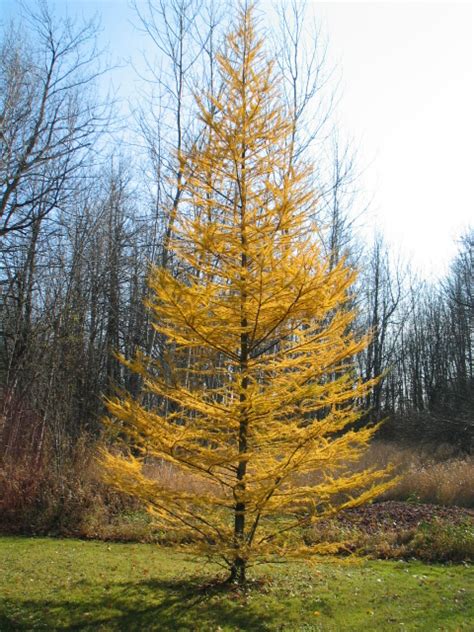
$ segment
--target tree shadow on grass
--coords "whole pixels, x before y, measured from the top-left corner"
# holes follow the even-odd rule
[[[0,600],[0,631],[5,632],[25,630],[121,630],[133,632],[145,631],[213,630],[225,625],[238,630],[250,630],[258,632],[268,630],[271,616],[264,614],[253,606],[242,592],[220,585],[199,585],[195,580],[163,581],[154,579],[125,583],[111,583],[110,586],[84,582],[78,595],[77,586],[69,593],[63,593],[55,599],[41,600]]]

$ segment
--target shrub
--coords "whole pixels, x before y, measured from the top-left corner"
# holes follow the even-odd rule
[[[406,559],[415,558],[428,562],[470,562],[474,560],[474,522],[468,518],[458,523],[454,523],[436,518],[431,521],[423,523],[414,527],[406,527],[389,529],[381,528],[375,532],[365,530],[358,526],[349,527],[334,520],[318,525],[305,536],[307,544],[317,544],[324,542],[339,544],[341,553],[352,553],[379,559]]]
[[[443,521],[435,520],[433,522],[420,525],[410,542],[408,544],[408,549],[412,556],[427,561],[474,561],[474,525],[472,521],[466,520],[459,524],[454,524]]]
[[[39,535],[69,535],[91,537],[100,537],[102,527],[110,522],[112,518],[134,504],[128,497],[112,491],[100,481],[100,474],[95,461],[95,446],[85,439],[81,439],[69,450],[64,450],[61,461],[54,460],[52,451],[47,449],[41,460],[34,459],[31,454],[23,454],[20,459],[4,459],[0,465],[0,531],[6,533],[17,533]]]

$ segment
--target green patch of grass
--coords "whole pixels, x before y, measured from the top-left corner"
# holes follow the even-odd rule
[[[170,549],[148,544],[124,544],[38,538],[0,538],[0,630],[72,630],[179,631],[284,630],[289,631],[428,630],[471,630],[474,610],[471,593],[474,582],[473,570],[467,565],[428,565],[418,562],[323,559],[312,565],[294,564],[258,567],[251,574],[254,580],[247,590],[221,589],[211,582],[218,572],[215,567],[204,565]]]

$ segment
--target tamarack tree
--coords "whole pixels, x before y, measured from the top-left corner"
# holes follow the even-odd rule
[[[272,63],[266,59],[251,8],[241,8],[236,29],[228,37],[225,53],[218,56],[221,87],[218,97],[210,97],[211,107],[198,98],[203,131],[191,150],[179,154],[184,177],[175,229],[170,245],[177,266],[174,273],[160,266],[151,272],[149,308],[153,313],[155,330],[167,341],[167,350],[157,359],[142,355],[121,361],[142,377],[146,388],[154,397],[154,406],[123,393],[108,401],[109,425],[116,429],[125,449],[110,448],[102,454],[107,479],[117,488],[143,500],[158,523],[198,551],[228,568],[232,581],[245,582],[247,568],[257,562],[282,557],[321,552],[321,547],[306,547],[298,540],[303,528],[334,511],[367,502],[387,487],[384,471],[347,472],[346,465],[360,456],[377,427],[353,430],[360,415],[356,403],[362,401],[374,382],[363,383],[355,377],[354,358],[368,342],[356,339],[350,330],[354,314],[347,306],[355,274],[341,262],[331,267],[316,244],[309,219],[318,197],[309,182],[309,167],[291,162],[292,123],[282,104]],[[150,477],[148,464],[159,461],[171,464],[196,484],[180,490],[171,481]]]

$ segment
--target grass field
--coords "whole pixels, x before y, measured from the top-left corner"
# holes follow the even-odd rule
[[[122,630],[126,631],[179,630],[225,631],[236,630],[338,631],[431,630],[474,630],[474,571],[467,565],[428,565],[417,562],[406,562],[324,559],[310,566],[305,563],[262,567],[254,571],[255,582],[244,592],[233,590],[220,591],[211,581],[216,575],[216,568],[205,566],[169,549],[147,544],[112,544],[75,540],[5,537],[0,539],[0,630]]]

